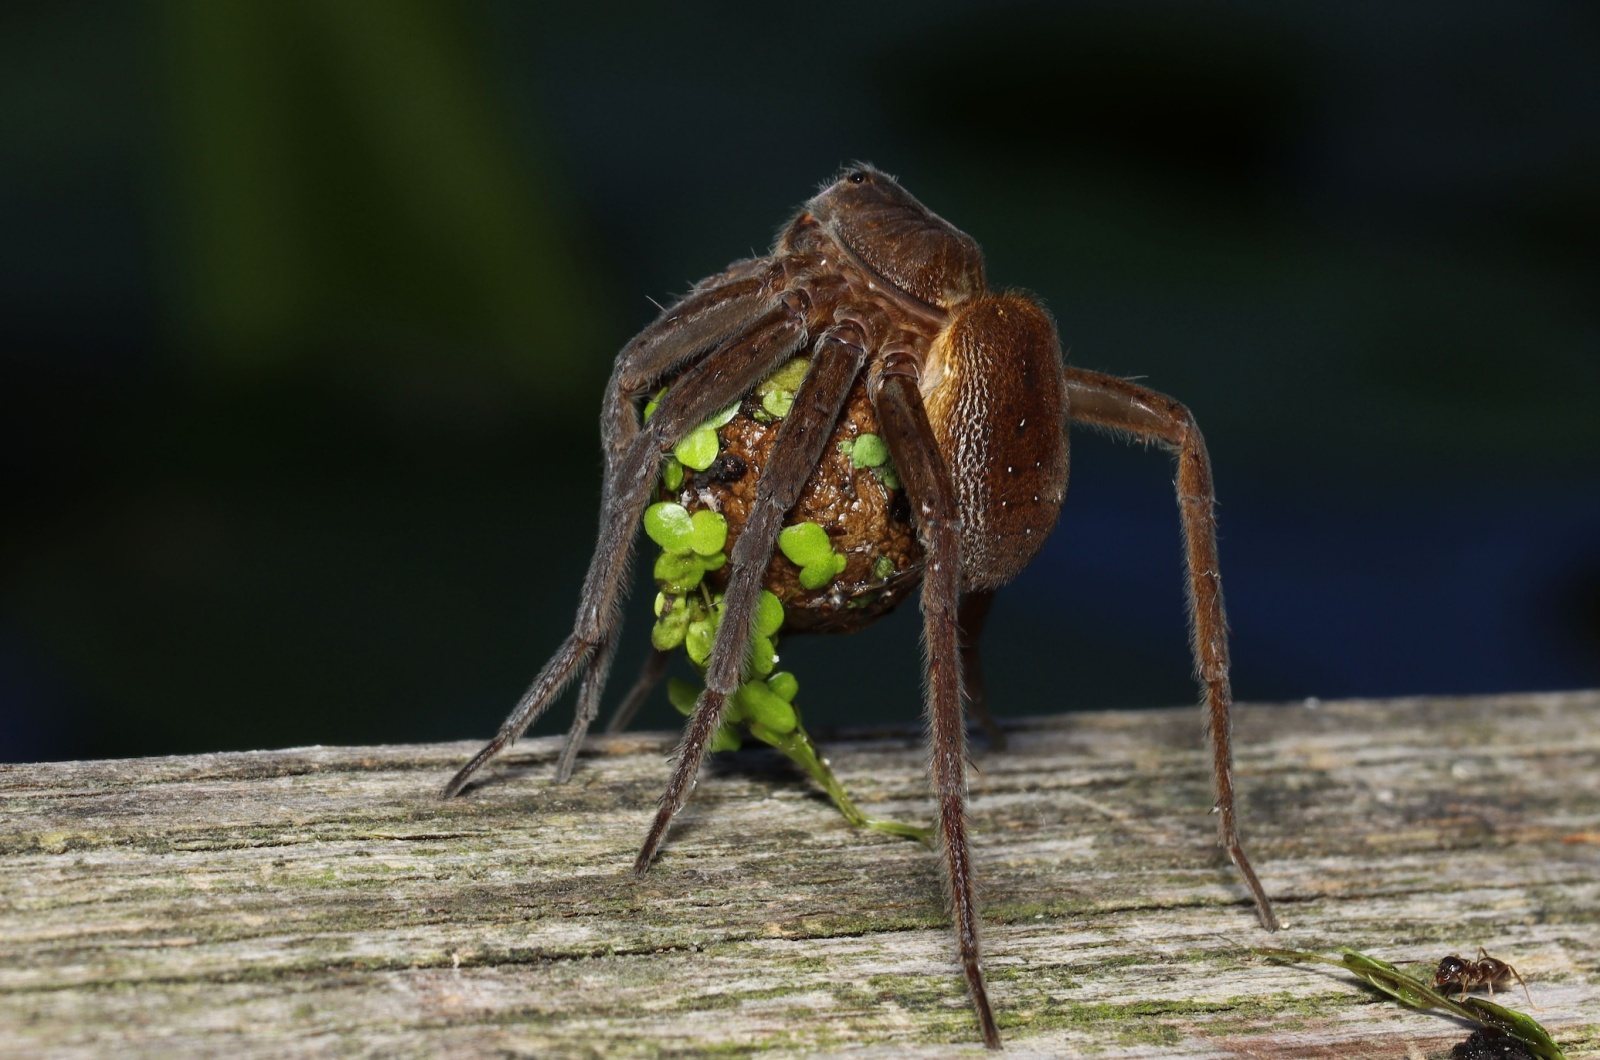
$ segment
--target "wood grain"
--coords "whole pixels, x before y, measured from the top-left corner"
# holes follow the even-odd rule
[[[557,741],[529,740],[498,761],[462,799],[441,802],[436,790],[476,744],[338,748],[0,767],[0,1056],[641,1056],[757,1053],[937,1056],[978,1051],[933,857],[915,844],[855,830],[778,759],[756,751],[720,758],[701,782],[659,865],[643,880],[628,870],[666,776],[669,733],[595,739],[571,784],[548,783]],[[1193,1057],[1444,1057],[1465,1028],[1382,1000],[1336,969],[1277,965],[1249,955],[1249,946],[1355,947],[1392,960],[1490,948],[1527,977],[1540,1018],[1573,1057],[1600,1056],[1600,692],[1239,707],[1236,725],[1246,843],[1288,926],[1278,937],[1261,933],[1238,880],[1216,849],[1197,710],[1076,714],[1011,724],[1012,750],[974,753],[973,816],[991,991],[1013,1055]],[[919,735],[903,729],[828,742],[830,758],[867,813],[926,821],[932,813]]]

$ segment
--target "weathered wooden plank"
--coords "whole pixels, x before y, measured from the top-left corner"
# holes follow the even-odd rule
[[[569,786],[546,780],[556,741],[530,740],[497,763],[464,799],[442,803],[434,792],[474,744],[331,749],[0,767],[0,1055],[635,1055],[862,1050],[862,1055],[943,1055],[976,1047],[932,857],[915,844],[852,830],[786,766],[759,752],[731,757],[703,779],[660,864],[643,880],[628,870],[666,772],[667,734],[598,739]],[[1487,698],[1241,707],[1237,727],[1247,842],[1288,926],[1277,938],[1258,931],[1243,891],[1214,847],[1207,775],[1194,710],[1077,714],[1020,723],[1008,753],[977,752],[973,807],[992,993],[1012,1052],[1024,1055],[1442,1057],[1465,1029],[1376,999],[1336,970],[1277,966],[1246,957],[1241,946],[1357,947],[1387,958],[1434,957],[1484,944],[1527,975],[1543,1020],[1576,1058],[1600,1053],[1600,692]],[[834,764],[868,812],[922,820],[932,813],[915,733],[830,743]]]

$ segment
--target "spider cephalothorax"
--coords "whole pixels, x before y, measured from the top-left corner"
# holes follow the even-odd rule
[[[565,780],[597,708],[615,646],[618,608],[635,532],[643,515],[652,537],[672,545],[658,564],[657,646],[683,641],[695,594],[706,686],[693,704],[669,784],[635,866],[648,869],[726,717],[749,715],[749,676],[759,674],[772,606],[787,630],[848,632],[885,613],[921,581],[932,780],[939,804],[938,845],[947,871],[960,958],[987,1045],[999,1045],[979,963],[977,912],[966,824],[964,696],[986,722],[978,639],[992,595],[1033,558],[1056,522],[1067,484],[1069,419],[1162,443],[1176,452],[1198,675],[1203,688],[1223,846],[1246,879],[1265,927],[1277,924],[1237,837],[1227,721],[1231,698],[1209,465],[1199,431],[1183,405],[1125,380],[1063,366],[1053,321],[1026,295],[988,291],[979,246],[873,167],[856,165],[820,191],[784,229],[771,255],[738,263],[698,285],[626,346],[617,359],[601,413],[606,462],[600,533],[573,632],[550,659],[493,740],[449,782],[450,795],[539,716],[570,680],[581,675],[576,718],[555,774]],[[658,652],[638,687],[647,688],[660,675]]]

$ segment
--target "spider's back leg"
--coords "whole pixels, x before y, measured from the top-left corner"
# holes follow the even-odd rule
[[[651,648],[637,678],[605,726],[605,733],[613,734],[625,731],[635,718],[650,694],[665,676],[672,653]]]
[[[1170,397],[1122,379],[1082,369],[1067,368],[1072,420],[1106,428],[1143,440],[1157,440],[1176,452],[1178,461],[1177,491],[1185,542],[1193,652],[1206,711],[1206,728],[1212,744],[1212,768],[1221,844],[1241,874],[1256,903],[1259,921],[1268,931],[1279,928],[1270,900],[1251,866],[1239,836],[1232,774],[1230,712],[1232,703],[1226,623],[1217,550],[1214,488],[1208,455],[1200,431],[1188,409]]]

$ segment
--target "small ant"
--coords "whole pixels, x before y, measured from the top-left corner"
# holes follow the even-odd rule
[[[1492,1000],[1496,984],[1506,986],[1513,977],[1523,989],[1529,1005],[1533,1007],[1530,994],[1523,978],[1510,964],[1488,955],[1484,947],[1480,946],[1477,959],[1469,959],[1453,954],[1439,960],[1433,978],[1433,986],[1440,989],[1457,986],[1461,988],[1460,1000],[1464,1000],[1468,991],[1486,985]],[[1416,960],[1396,963],[1421,963]]]

